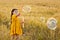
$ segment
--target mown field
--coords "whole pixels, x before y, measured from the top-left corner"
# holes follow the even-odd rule
[[[24,15],[24,20],[25,18],[24,23],[24,28],[22,28],[23,30],[23,34],[24,35],[20,36],[21,40],[60,40],[60,0],[0,0],[0,40],[10,40],[10,33],[9,35],[10,29],[11,15],[11,11],[13,8],[17,8],[21,14],[23,17]],[[48,29],[47,25],[46,24],[46,23],[48,19],[48,18],[52,17],[56,18],[57,22],[57,26],[56,30],[52,30]],[[31,12],[28,12],[26,13],[22,11],[23,6],[25,6],[26,5],[30,5],[31,7]],[[41,17],[45,17],[45,22],[44,22],[39,18]]]

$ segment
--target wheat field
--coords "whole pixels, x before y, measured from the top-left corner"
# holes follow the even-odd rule
[[[11,15],[11,11],[13,8],[17,8],[21,14],[23,17],[24,15],[24,20],[25,18],[24,23],[24,28],[22,28],[23,30],[23,35],[21,36],[20,37],[21,40],[60,40],[60,0],[0,0],[0,40],[10,40],[10,34],[9,36],[10,29]],[[57,22],[57,28],[54,30],[47,29],[49,28],[47,26],[46,23],[48,19],[48,18],[52,17],[56,18]],[[22,9],[25,5],[30,5],[31,7],[31,12],[26,12],[28,13],[23,12]],[[45,17],[45,22],[42,22],[40,18],[41,17]]]

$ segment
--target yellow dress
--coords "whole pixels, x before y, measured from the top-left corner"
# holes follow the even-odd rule
[[[11,26],[10,35],[16,35],[14,34],[22,35],[22,30],[20,20],[19,21],[18,17],[15,16],[17,15],[12,15],[12,21]]]

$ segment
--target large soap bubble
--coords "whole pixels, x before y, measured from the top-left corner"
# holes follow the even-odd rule
[[[47,25],[49,29],[54,30],[56,29],[57,25],[57,20],[54,18],[49,18],[47,21]]]

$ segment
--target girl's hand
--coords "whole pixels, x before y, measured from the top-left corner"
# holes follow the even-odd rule
[[[16,18],[17,17],[21,15],[20,14],[21,13],[17,14]]]

